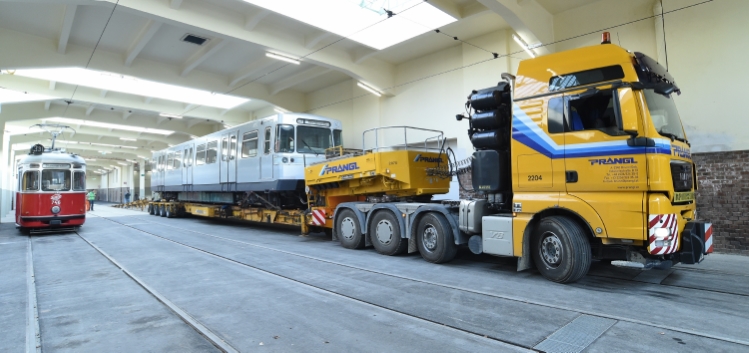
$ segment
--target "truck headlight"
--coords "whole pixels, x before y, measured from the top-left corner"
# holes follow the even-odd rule
[[[671,237],[671,230],[667,228],[659,228],[654,231],[654,236],[656,240],[669,240]]]

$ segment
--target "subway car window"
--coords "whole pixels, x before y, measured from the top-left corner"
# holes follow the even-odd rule
[[[254,131],[248,132],[243,135],[242,150],[242,158],[253,157],[257,155],[258,141],[258,131],[256,130]]]
[[[173,170],[174,168],[174,158],[175,154],[174,152],[170,152],[168,155],[168,161],[167,159],[166,169],[169,170]]]
[[[27,171],[24,173],[23,180],[22,190],[27,191],[39,191],[39,171],[33,171]]]
[[[277,125],[276,138],[276,143],[275,152],[294,152],[294,127],[291,125],[282,124],[284,125]]]
[[[196,158],[196,165],[204,165],[205,163],[205,155],[206,145],[202,144],[197,147]]]
[[[264,154],[268,154],[270,153],[271,139],[271,127],[266,127],[264,135]]]
[[[216,141],[211,141],[213,142],[209,142],[206,151],[206,164],[209,164],[214,163],[217,161],[218,149],[218,142]]]
[[[42,171],[42,191],[66,191],[70,190],[71,182],[71,174],[70,170],[57,170],[50,169]]]
[[[331,143],[331,131],[327,128],[323,128],[303,126],[298,126],[297,136],[299,141],[299,144],[297,149],[299,153],[313,153],[318,154],[325,153],[325,149],[329,148]]]
[[[237,137],[236,135],[232,135],[230,138],[230,149],[229,156],[230,154],[230,159],[234,159],[234,158],[236,155],[237,141]]]
[[[340,130],[333,130],[333,145],[336,146],[342,146],[342,131]]]
[[[86,183],[85,172],[78,171],[74,173],[73,182],[73,190],[76,191],[85,191],[86,189]]]
[[[181,161],[181,153],[179,152],[175,152],[174,161],[174,169],[180,169],[181,167],[182,162]]]

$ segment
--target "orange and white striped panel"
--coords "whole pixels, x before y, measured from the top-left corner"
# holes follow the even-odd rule
[[[323,226],[326,224],[326,215],[325,210],[321,209],[316,209],[312,211],[312,222],[314,225]]]
[[[648,250],[650,254],[657,255],[671,254],[677,251],[679,244],[678,227],[677,214],[658,214],[654,215],[650,214],[648,219],[649,223],[648,232],[649,245]],[[664,228],[670,229],[671,236],[668,239],[656,241],[655,236],[655,229]]]
[[[713,252],[713,228],[712,223],[705,223],[704,228],[705,226],[705,254],[708,254]]]

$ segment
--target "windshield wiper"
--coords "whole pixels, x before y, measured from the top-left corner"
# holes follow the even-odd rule
[[[304,139],[300,139],[303,144],[312,152],[316,154],[320,154],[314,150]]]
[[[673,143],[674,140],[678,140],[682,142],[685,142],[685,140],[672,133],[661,131],[663,130],[659,130],[658,133],[663,136],[668,137],[670,138]]]

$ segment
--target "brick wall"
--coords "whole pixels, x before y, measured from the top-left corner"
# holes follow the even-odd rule
[[[717,252],[749,255],[749,150],[735,151],[693,154],[693,158],[697,166],[698,189],[697,193],[698,219],[713,222],[715,251]]]

